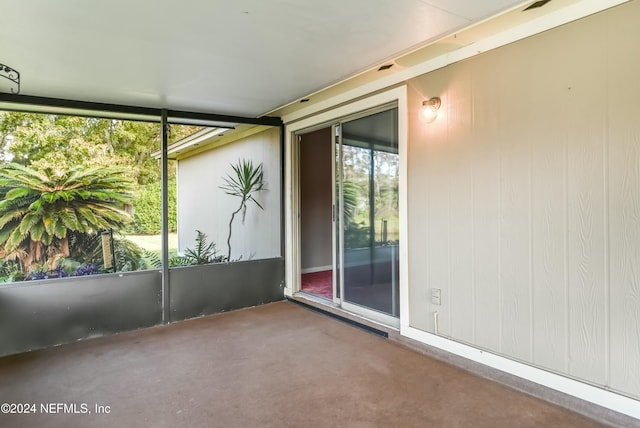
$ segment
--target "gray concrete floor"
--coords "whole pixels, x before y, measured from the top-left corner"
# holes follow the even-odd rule
[[[356,328],[288,302],[282,302],[189,321],[0,358],[0,403],[36,404],[35,414],[0,415],[0,427],[378,427],[595,427],[601,425],[582,416],[476,376],[457,368]],[[46,414],[43,407],[59,412]]]

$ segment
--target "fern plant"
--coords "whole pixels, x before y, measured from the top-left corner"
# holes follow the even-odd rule
[[[207,238],[206,234],[196,229],[196,244],[195,249],[187,249],[184,256],[188,258],[193,262],[191,263],[196,265],[212,263],[216,256],[217,252],[215,242],[207,243]]]
[[[226,260],[224,256],[218,256],[215,242],[207,243],[207,235],[199,230],[196,230],[196,244],[194,249],[189,248],[185,250],[185,255],[174,257],[170,259],[170,266],[198,265],[223,262]]]
[[[152,268],[161,268],[162,266],[162,261],[158,253],[143,249],[143,257],[147,265],[151,267]]]

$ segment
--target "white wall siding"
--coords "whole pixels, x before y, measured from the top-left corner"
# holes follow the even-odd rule
[[[640,57],[634,54],[640,35],[640,2],[632,2],[411,80],[408,169],[410,282],[410,326],[426,331],[434,332],[433,312],[438,312],[440,334],[502,355],[640,398],[640,120]],[[444,105],[436,122],[427,125],[418,119],[421,102],[431,96],[441,96]],[[430,289],[442,288],[442,306],[431,305]]]
[[[566,292],[566,263],[565,256],[566,248],[567,212],[566,208],[567,190],[565,181],[566,153],[566,140],[555,141],[540,135],[532,152],[532,174],[531,259],[531,268],[532,348],[533,352],[532,360],[537,364],[560,371],[566,370],[566,349],[565,345],[567,341],[565,312],[567,303]]]
[[[609,17],[610,26],[607,35],[609,43],[619,48],[607,51],[607,69],[615,67],[616,72],[607,74],[608,103],[610,107],[607,128],[609,139],[608,154],[608,166],[611,173],[608,185],[609,192],[610,256],[610,294],[608,303],[610,308],[610,346],[611,386],[617,390],[630,391],[640,396],[640,202],[640,115],[637,108],[640,83],[638,61],[638,7],[630,10],[621,9],[612,11]],[[629,18],[628,13],[635,13],[635,19]]]
[[[188,248],[193,248],[197,229],[206,233],[210,241],[215,242],[221,255],[227,255],[227,245],[228,225],[232,212],[238,208],[239,198],[227,195],[219,187],[223,182],[223,177],[232,172],[231,165],[242,159],[251,160],[255,166],[263,162],[264,178],[267,190],[260,192],[256,198],[264,210],[250,203],[248,207],[245,221],[242,225],[241,213],[237,215],[233,225],[232,242],[232,259],[257,259],[281,256],[281,179],[280,138],[279,129],[273,128],[206,152],[179,161],[178,170],[178,191],[177,198],[179,250],[183,252]]]
[[[451,302],[449,321],[451,328],[451,335],[458,337],[467,342],[473,342],[475,338],[475,324],[463,321],[467,315],[474,317],[475,307],[473,244],[469,246],[469,238],[473,236],[475,223],[473,213],[474,208],[472,167],[473,163],[470,151],[472,145],[471,132],[472,110],[471,112],[470,69],[462,65],[452,78],[458,83],[453,88],[450,98],[453,102],[445,105],[447,117],[447,138],[451,145],[453,168],[456,172],[452,177],[450,191],[450,254],[450,273],[448,295]]]
[[[490,108],[473,110],[473,137],[470,149],[472,160],[474,209],[473,214],[475,227],[473,236],[475,289],[476,293],[476,310],[473,322],[476,327],[476,345],[488,349],[500,350],[502,333],[501,278],[501,241],[500,237],[501,221],[495,210],[501,205],[501,170],[500,141],[493,137],[495,129],[499,129],[500,113],[500,104],[495,104]],[[491,63],[487,62],[474,67],[474,71],[471,75],[472,101],[475,106],[475,99],[482,100],[493,98],[498,90],[500,79]],[[479,145],[477,141],[484,141]]]
[[[417,285],[409,290],[409,313],[413,315],[409,321],[411,326],[425,330],[429,329],[433,331],[433,327],[430,323],[432,319],[429,303],[430,284],[429,267],[430,252],[429,241],[425,233],[419,233],[409,238],[411,250],[408,254],[409,276],[407,283]],[[428,198],[424,196],[430,183],[428,183],[425,165],[413,165],[411,159],[422,159],[427,163],[430,158],[427,154],[427,144],[411,145],[407,147],[408,168],[411,172],[411,177],[423,188],[418,197],[407,198],[407,212],[418,214],[408,217],[407,230],[418,230],[423,231],[429,223],[428,208]],[[410,117],[408,122],[412,126],[410,133],[414,135],[420,134],[420,139],[429,138],[425,135],[430,129],[416,126],[420,121],[421,113],[416,107],[412,108],[410,103]],[[418,99],[418,94],[412,94],[412,99]]]
[[[608,384],[606,364],[608,354],[607,337],[608,307],[606,303],[607,293],[607,214],[608,208],[606,178],[608,173],[605,160],[605,153],[607,145],[606,120],[608,105],[599,101],[607,98],[606,77],[606,61],[601,61],[606,51],[606,23],[601,19],[591,19],[590,26],[575,25],[572,31],[564,31],[568,44],[566,52],[568,75],[566,101],[568,105],[567,119],[568,151],[567,177],[568,185],[568,243],[569,331],[568,368],[570,374],[604,385]]]
[[[498,97],[499,102],[504,103],[510,107],[501,117],[500,128],[495,136],[501,144],[499,148],[501,154],[500,161],[500,204],[497,208],[497,214],[500,221],[500,260],[501,294],[500,303],[502,316],[501,321],[501,351],[522,360],[531,360],[531,309],[530,305],[531,243],[531,164],[530,160],[531,144],[528,134],[530,120],[528,108],[524,100],[512,97],[522,86],[517,79],[505,79],[510,75],[520,75],[526,67],[516,61],[504,61],[505,67],[501,72],[502,83]]]

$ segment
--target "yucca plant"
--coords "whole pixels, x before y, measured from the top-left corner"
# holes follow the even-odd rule
[[[252,202],[261,209],[264,209],[254,197],[259,191],[266,190],[263,180],[263,164],[261,163],[255,168],[251,160],[241,159],[236,164],[231,166],[233,170],[233,174],[229,174],[223,178],[225,184],[220,187],[226,194],[237,197],[240,201],[238,209],[233,212],[229,222],[229,230],[227,242],[228,251],[227,256],[227,261],[231,261],[231,247],[232,227],[235,216],[242,211],[242,223],[244,224],[248,202]]]
[[[106,229],[120,229],[132,219],[127,210],[133,199],[133,184],[123,167],[94,167],[88,168],[79,166],[66,171],[54,171],[50,169],[39,171],[19,164],[11,163],[0,166],[0,255],[6,259],[13,257],[19,259],[23,270],[27,271],[35,263],[40,263],[55,255],[69,257],[69,232],[76,232],[82,234],[94,234]]]

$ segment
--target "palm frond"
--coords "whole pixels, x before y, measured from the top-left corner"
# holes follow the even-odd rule
[[[21,243],[27,239],[27,237],[20,233],[19,228],[14,228],[9,234],[8,238],[5,243],[5,251],[11,252],[17,248]]]
[[[5,212],[1,214],[0,215],[0,228],[4,229],[7,224],[14,220],[19,220],[24,214],[24,212],[20,211],[8,211],[10,212]]]
[[[52,171],[51,167],[39,171],[22,165],[9,163],[0,166],[0,245],[5,245],[1,250],[5,252],[14,250],[26,242],[25,249],[37,250],[37,254],[26,255],[23,259],[35,262],[42,256],[54,260],[58,253],[66,247],[66,239],[70,232],[84,234],[101,230],[119,228],[131,220],[131,216],[125,211],[125,206],[133,201],[134,193],[134,184],[123,167],[99,167],[85,168],[80,166],[67,171]]]
[[[31,239],[35,241],[41,241],[43,236],[44,236],[45,232],[44,223],[40,222],[32,226],[30,233]]]
[[[40,217],[35,213],[30,212],[23,216],[22,219],[17,227],[22,234],[26,235],[31,229],[34,225],[40,221]]]
[[[32,194],[33,190],[29,188],[20,187],[17,187],[10,189],[4,196],[5,199],[9,200],[13,200],[27,196],[31,194]]]
[[[66,208],[60,211],[60,217],[64,226],[71,230],[78,230],[83,229],[74,210],[69,208]]]
[[[6,242],[13,231],[13,229],[11,228],[5,228],[1,230],[0,231],[0,245],[2,245]],[[4,250],[6,249],[1,249],[2,252],[6,251]]]

